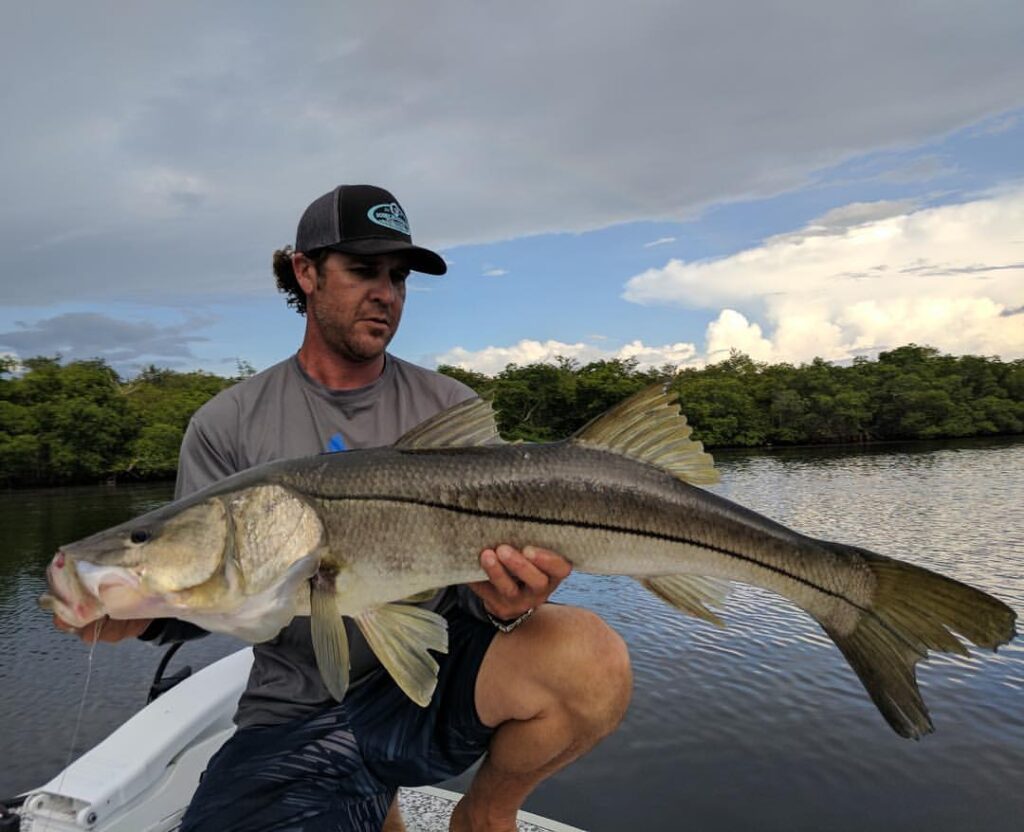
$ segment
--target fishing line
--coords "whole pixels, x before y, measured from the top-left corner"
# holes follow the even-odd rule
[[[63,785],[68,769],[72,762],[79,732],[82,721],[93,669],[93,660],[96,647],[106,616],[95,621],[92,643],[88,652],[87,669],[80,702],[67,758],[55,791],[59,795],[62,791]],[[49,821],[53,815],[49,811],[41,831],[45,832],[49,827]]]

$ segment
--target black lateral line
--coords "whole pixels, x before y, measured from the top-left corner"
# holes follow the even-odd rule
[[[389,502],[414,505],[465,515],[560,526],[571,526],[637,536],[701,547],[732,557],[784,577],[848,604],[876,621],[898,641],[908,648],[921,660],[928,657],[927,649],[923,652],[889,622],[884,619],[873,609],[862,605],[837,592],[821,587],[806,579],[732,550],[706,543],[672,535],[621,527],[610,524],[587,521],[578,521],[520,515],[499,511],[476,509],[417,498],[390,495],[354,494],[328,494],[305,491],[305,497],[323,500],[345,500],[369,502]],[[910,668],[916,690],[916,680],[913,676],[913,663]]]
[[[305,492],[308,497],[324,500],[347,500],[365,502],[388,502],[407,504],[472,516],[556,526],[572,526],[592,530],[613,532],[703,548],[729,556],[782,576],[846,603],[865,613],[877,618],[886,628],[891,630],[888,624],[880,619],[874,611],[857,603],[838,593],[819,586],[806,579],[733,550],[700,541],[674,535],[630,528],[604,523],[582,520],[569,520],[523,515],[493,510],[477,509],[411,497],[363,494],[330,495]]]

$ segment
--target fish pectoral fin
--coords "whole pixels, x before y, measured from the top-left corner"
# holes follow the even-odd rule
[[[415,702],[422,707],[428,706],[436,685],[439,666],[429,650],[448,653],[448,633],[446,620],[439,614],[419,607],[402,604],[388,604],[359,613],[354,619],[375,654],[400,688]]]
[[[321,676],[331,696],[339,702],[343,699],[349,683],[349,648],[344,623],[338,608],[335,593],[327,586],[320,587],[314,579],[310,597],[311,613],[311,631],[314,650]]]
[[[471,447],[503,443],[498,430],[495,414],[491,403],[483,399],[475,398],[457,404],[426,420],[403,435],[395,443],[393,447],[404,450],[446,447]]]
[[[670,575],[640,579],[641,584],[676,608],[685,613],[709,622],[719,627],[725,627],[724,621],[708,606],[722,606],[728,594],[729,582],[698,575]]]

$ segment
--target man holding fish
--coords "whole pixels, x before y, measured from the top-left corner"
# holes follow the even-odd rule
[[[179,477],[182,499],[60,548],[48,568],[49,591],[39,602],[76,629],[107,615],[114,619],[173,618],[259,643],[249,686],[238,706],[239,731],[210,764],[183,829],[251,829],[257,811],[261,829],[378,829],[397,786],[441,779],[488,755],[453,818],[451,829],[512,830],[516,809],[536,783],[587,749],[619,722],[630,694],[630,670],[623,642],[596,618],[580,610],[542,604],[570,569],[605,575],[629,575],[680,611],[720,625],[714,610],[733,581],[768,589],[808,612],[835,644],[892,730],[914,740],[934,730],[914,669],[932,651],[968,655],[965,641],[992,650],[1015,637],[1016,612],[994,596],[940,574],[860,547],[804,535],[702,488],[719,477],[665,383],[639,391],[559,443],[501,443],[492,409],[466,388],[384,353],[400,319],[408,270],[442,273],[443,260],[411,243],[404,214],[389,193],[363,186],[338,189],[314,202],[300,221],[296,252],[274,257],[279,285],[307,318],[306,338],[298,356],[220,394],[195,414],[185,439]],[[177,624],[154,623],[142,637],[169,638]],[[358,446],[353,452],[314,455],[326,438],[330,449]]]
[[[624,642],[594,614],[576,608],[544,605],[572,567],[554,551],[526,546],[519,550],[497,539],[479,555],[487,580],[416,595],[408,601],[445,617],[448,631],[447,654],[438,655],[437,687],[418,704],[397,686],[365,641],[374,632],[347,624],[341,640],[351,651],[338,659],[349,688],[328,688],[317,665],[322,656],[308,616],[297,617],[272,639],[256,645],[254,666],[235,718],[239,730],[211,761],[184,820],[183,830],[275,829],[396,831],[404,829],[394,797],[398,786],[438,782],[462,772],[486,753],[472,784],[452,816],[451,830],[514,831],[516,811],[539,782],[588,750],[620,722],[630,697],[631,672]],[[476,395],[460,382],[394,358],[386,350],[401,320],[409,271],[443,275],[447,265],[435,252],[413,245],[404,211],[389,191],[367,185],[340,186],[312,202],[300,219],[295,248],[275,252],[274,269],[280,290],[306,319],[305,337],[298,354],[221,393],[194,414],[181,449],[176,496],[182,498],[241,470],[270,461],[342,450],[390,445],[421,422]],[[98,638],[111,642],[134,636],[163,643],[201,635],[203,629],[174,619],[106,620]],[[94,626],[73,627],[54,615],[57,626],[91,640]],[[416,558],[417,540],[408,540],[408,558]]]

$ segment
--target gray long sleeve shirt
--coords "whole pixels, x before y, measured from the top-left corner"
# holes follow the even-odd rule
[[[388,355],[382,375],[371,385],[355,390],[333,391],[306,375],[296,355],[218,394],[195,413],[186,432],[179,461],[176,497],[183,497],[238,471],[273,460],[313,455],[321,452],[389,445],[414,426],[441,411],[476,395],[472,390],[460,382]],[[320,677],[312,647],[309,617],[294,618],[273,640],[254,646],[255,659],[246,690],[241,697],[235,720],[240,727],[281,723],[332,705],[333,701]],[[357,629],[347,624],[351,655],[352,685],[379,664]],[[152,625],[143,638],[164,642],[186,638],[203,631],[182,623],[164,619]],[[482,607],[469,590],[450,588],[423,606],[442,611],[459,602],[482,618]]]

